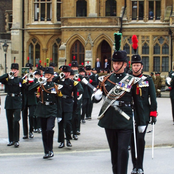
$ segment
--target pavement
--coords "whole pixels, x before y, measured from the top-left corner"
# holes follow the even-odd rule
[[[99,174],[111,174],[110,154],[104,130],[97,125],[98,121],[97,119],[98,113],[101,107],[102,103],[94,104],[92,116],[92,120],[88,121],[87,119],[86,123],[81,125],[81,135],[77,136],[80,138],[77,141],[73,140],[71,141],[73,146],[72,148],[64,147],[66,148],[60,149],[58,147],[57,137],[58,133],[58,128],[57,123],[55,127],[54,142],[53,148],[55,155],[54,160],[46,160],[46,162],[42,159],[43,153],[43,147],[42,143],[41,134],[37,133],[34,133],[34,138],[25,140],[22,139],[23,135],[22,131],[22,123],[20,119],[20,144],[19,148],[9,147],[5,146],[8,142],[7,126],[5,112],[4,107],[5,95],[1,93],[0,96],[1,101],[0,126],[0,173],[10,173],[15,172],[22,173],[26,173],[25,168],[29,169],[28,173],[43,173],[54,172],[58,171],[63,174],[71,173],[78,174],[94,173]],[[172,160],[174,162],[174,157],[170,154],[174,154],[174,127],[172,119],[171,106],[169,95],[170,94],[166,92],[162,94],[162,98],[157,98],[158,108],[158,113],[157,122],[155,126],[155,144],[154,160],[151,160],[152,135],[151,131],[153,126],[149,125],[147,132],[146,137],[145,165],[146,173],[149,174],[157,173],[160,174],[166,174],[166,167],[169,171],[173,170]],[[20,171],[14,167],[15,163],[20,166]],[[131,171],[131,162],[129,159],[129,166],[128,171]],[[51,167],[47,168],[44,164],[47,164]],[[4,167],[8,162],[8,166]],[[12,167],[8,168],[10,164]],[[153,171],[151,170],[153,167]]]

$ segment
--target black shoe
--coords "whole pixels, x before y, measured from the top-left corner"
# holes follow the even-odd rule
[[[134,167],[131,173],[132,174],[137,174],[137,169],[135,168]]]
[[[91,117],[86,117],[86,120],[91,120]]]
[[[137,174],[144,174],[144,171],[142,169],[138,169],[137,172]]]
[[[43,159],[45,159],[49,158],[49,154],[47,152],[43,157]]]
[[[54,155],[53,151],[49,151],[48,156],[49,154],[49,158],[53,157]]]
[[[14,144],[14,142],[10,142],[6,145],[9,146],[15,145]]]
[[[32,138],[34,137],[33,133],[29,133],[29,137]]]
[[[72,147],[72,145],[70,141],[68,139],[67,141],[67,145],[66,143],[67,147]]]
[[[38,133],[41,133],[42,131],[40,127],[38,130]]]
[[[79,135],[80,135],[80,131],[77,131],[76,134]]]
[[[82,120],[82,123],[86,123],[86,121],[84,120]]]
[[[38,129],[33,129],[33,132],[36,133],[38,132]]]
[[[75,140],[79,140],[78,139],[77,135],[73,135],[73,139]]]
[[[64,143],[59,143],[61,144],[57,147],[59,148],[63,148],[64,147]]]
[[[14,145],[15,148],[19,147],[19,142],[15,142]]]
[[[23,138],[24,139],[28,139],[28,135],[24,135]]]

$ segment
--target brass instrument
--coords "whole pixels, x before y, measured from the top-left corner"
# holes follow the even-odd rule
[[[33,81],[35,79],[35,75],[36,71],[35,71],[32,73],[27,74],[27,78],[29,81]]]
[[[42,84],[45,83],[46,83],[47,79],[48,78],[43,77],[39,77],[38,79],[38,83]]]
[[[62,72],[59,74],[60,80],[64,80],[65,76],[66,75]]]
[[[79,78],[79,74],[75,74],[73,78],[74,80],[78,80]]]
[[[8,74],[9,79],[14,79],[14,72],[10,71]]]

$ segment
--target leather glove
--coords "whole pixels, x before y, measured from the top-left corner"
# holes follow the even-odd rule
[[[97,100],[101,100],[102,96],[102,92],[103,93],[99,88],[94,94],[94,98]]]
[[[58,117],[57,119],[57,123],[59,123],[62,119],[63,118]]]
[[[138,131],[139,133],[143,133],[145,130],[146,126],[144,125],[140,126],[138,126]]]
[[[156,117],[152,116],[150,118],[150,123],[153,124],[154,123],[155,124],[157,120]]]

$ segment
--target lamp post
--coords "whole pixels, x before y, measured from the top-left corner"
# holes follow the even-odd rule
[[[6,41],[5,39],[5,43],[2,45],[4,53],[5,53],[5,73],[7,73],[7,66],[6,55],[8,47],[9,46],[6,42]]]

